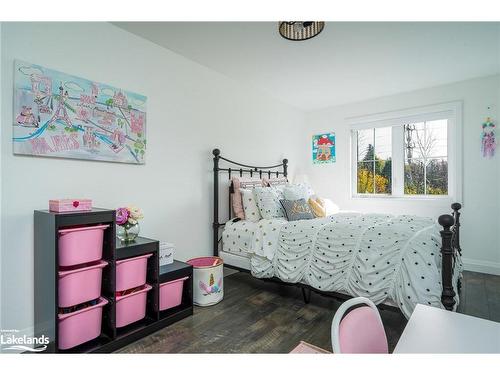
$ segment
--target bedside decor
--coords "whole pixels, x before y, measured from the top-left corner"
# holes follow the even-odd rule
[[[175,245],[171,243],[164,242],[160,242],[159,247],[159,260],[160,266],[171,264],[174,262],[175,249]]]
[[[133,242],[138,235],[140,230],[139,223],[138,221],[144,217],[140,209],[133,207],[124,207],[116,209],[116,222],[117,226],[116,231],[116,236],[123,242]]]
[[[61,212],[82,211],[92,211],[92,199],[57,199],[55,200],[49,200],[49,211],[56,212]]]

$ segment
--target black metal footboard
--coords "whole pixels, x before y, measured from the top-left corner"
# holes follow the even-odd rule
[[[461,254],[460,239],[460,215],[461,203],[453,203],[451,207],[453,212],[450,216],[450,214],[441,215],[438,220],[439,224],[444,228],[440,232],[442,240],[441,252],[442,258],[442,290],[441,301],[444,307],[448,310],[454,310],[456,292],[453,283],[453,279],[456,256],[457,254]]]

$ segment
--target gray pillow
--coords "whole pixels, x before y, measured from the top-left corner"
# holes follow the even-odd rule
[[[282,206],[288,221],[304,220],[313,219],[314,215],[309,205],[305,199],[291,200],[282,199],[280,202]]]

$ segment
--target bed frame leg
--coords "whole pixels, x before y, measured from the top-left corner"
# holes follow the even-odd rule
[[[213,161],[214,193],[213,222],[212,226],[213,232],[213,255],[218,257],[219,247],[219,238],[218,240],[219,232],[219,206],[218,195],[219,183],[218,179],[219,167],[220,149],[214,149],[212,152],[214,156]]]
[[[450,228],[454,225],[454,218],[450,215],[441,215],[438,220],[439,224],[444,228],[440,232],[442,240],[441,255],[442,253],[442,290],[441,301],[445,309],[452,311],[455,304],[455,292],[453,286],[453,263],[454,259],[453,236],[453,232]]]
[[[302,287],[301,288],[304,301],[305,304],[309,304],[311,299],[311,290],[310,288]]]

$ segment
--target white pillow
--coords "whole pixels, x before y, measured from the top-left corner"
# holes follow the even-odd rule
[[[243,189],[239,188],[240,192],[242,196],[243,207],[245,215],[245,219],[254,222],[258,222],[261,218],[261,216],[257,204],[256,199],[251,189]]]
[[[339,213],[340,209],[339,206],[329,199],[324,198],[325,204],[326,217],[334,214]]]
[[[286,185],[283,189],[283,195],[285,199],[291,201],[295,201],[301,199],[305,199],[306,201],[310,198],[307,195],[307,191],[303,185],[293,184],[288,184],[290,185]]]
[[[283,189],[283,195],[286,200],[294,200],[305,199],[307,203],[307,201],[312,194],[315,194],[311,190],[309,185],[304,183],[298,184],[292,184],[286,185]]]
[[[257,201],[257,205],[259,209],[261,215],[263,219],[267,219],[280,218],[285,217],[279,200],[284,198],[282,192],[275,188],[271,187],[257,187],[253,190]]]
[[[306,192],[306,200],[308,200],[311,196],[315,195],[315,193],[311,186],[308,182],[302,182],[302,183],[295,184],[299,186]]]

